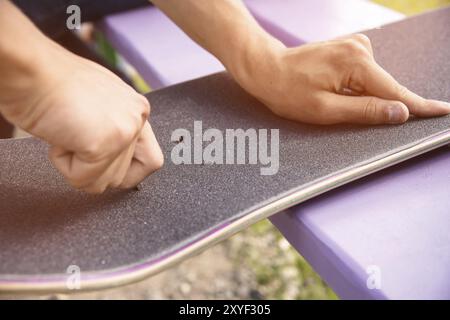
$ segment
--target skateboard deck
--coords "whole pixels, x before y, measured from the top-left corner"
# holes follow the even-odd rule
[[[92,196],[72,189],[47,160],[47,144],[34,138],[0,140],[0,292],[30,292],[69,291],[67,281],[73,274],[73,265],[80,271],[80,288],[85,290],[105,288],[124,284],[147,277],[189,257],[264,218],[344,184],[428,151],[450,143],[450,117],[414,119],[400,126],[357,126],[353,125],[317,126],[297,123],[276,117],[257,101],[246,93],[224,72],[153,92],[147,95],[152,107],[151,123],[165,155],[165,166],[144,181],[138,190],[111,190],[102,195]],[[450,101],[450,96],[450,29],[448,24],[450,11],[446,9],[419,16],[378,29],[366,32],[372,40],[377,61],[404,84],[425,97]],[[279,129],[279,167],[275,174],[263,175],[261,170],[268,164],[211,164],[202,160],[197,164],[174,164],[171,155],[176,146],[187,145],[200,135],[194,131],[194,121],[201,121],[203,130],[214,128],[225,135],[227,129],[268,129],[268,141],[277,135],[270,129]],[[191,139],[186,135],[173,141],[172,134],[181,127],[191,134]],[[235,148],[225,149],[224,156],[231,151],[239,151]],[[203,151],[209,143],[203,142]]]

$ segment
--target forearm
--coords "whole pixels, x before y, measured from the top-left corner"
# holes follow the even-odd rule
[[[6,0],[0,0],[0,104],[0,112],[4,114],[9,118],[13,117],[17,110],[16,101],[25,101],[30,101],[30,92],[37,80],[41,75],[39,66],[43,65],[49,40],[11,3]]]
[[[240,0],[153,0],[152,2],[167,15],[195,41],[218,58],[232,75],[244,86],[250,83],[249,78],[253,77],[258,64],[264,61],[269,61],[275,57],[278,50],[284,48],[283,44],[264,31],[254,19]]]

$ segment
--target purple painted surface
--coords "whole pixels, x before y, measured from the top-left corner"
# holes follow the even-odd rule
[[[312,265],[316,270],[341,298],[376,299],[450,299],[450,201],[449,192],[450,170],[450,147],[444,147],[437,150],[338,189],[291,209],[289,213],[275,215],[271,220]],[[366,284],[369,277],[367,267],[376,266],[371,272],[380,272],[381,289],[369,289]]]
[[[316,0],[312,1],[298,0],[246,0],[247,7],[266,30],[289,46],[295,46],[306,42],[321,41],[356,32],[363,30],[375,28],[385,24],[397,21],[403,19],[403,15],[399,13],[365,0]]]
[[[154,89],[160,88],[224,70],[222,64],[214,57],[187,37],[182,31],[157,8],[148,6],[148,8],[139,9],[107,17],[100,25],[107,38],[118,51],[122,55],[136,68],[147,83]]]

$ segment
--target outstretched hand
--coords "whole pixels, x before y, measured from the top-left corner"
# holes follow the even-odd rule
[[[318,124],[352,123],[371,124],[399,124],[407,121],[410,114],[420,117],[442,116],[450,113],[450,104],[434,100],[427,100],[412,92],[400,84],[387,72],[376,63],[369,38],[362,33],[330,41],[309,44],[296,48],[277,48],[263,61],[259,60],[250,70],[250,74],[240,78],[241,85],[262,101],[275,113],[286,118],[299,121]]]

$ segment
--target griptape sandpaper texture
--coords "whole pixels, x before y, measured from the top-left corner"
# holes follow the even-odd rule
[[[99,196],[91,196],[72,189],[47,160],[47,144],[36,139],[0,140],[0,290],[64,290],[69,265],[77,265],[81,270],[82,288],[90,289],[121,284],[146,276],[180,260],[262,218],[352,180],[450,142],[450,117],[427,119],[413,119],[402,126],[316,126],[297,123],[278,118],[238,87],[227,74],[221,73],[150,93],[148,97],[152,105],[151,123],[165,155],[165,165],[161,170],[146,179],[139,190],[111,191]],[[380,30],[369,31],[377,60],[402,83],[423,96],[450,101],[450,45],[449,10],[445,9],[387,26]],[[192,133],[195,120],[202,121],[203,128],[232,129],[280,129],[279,172],[273,176],[260,175],[260,165],[176,165],[171,162],[170,153],[175,144],[170,137],[174,130],[185,127]]]

